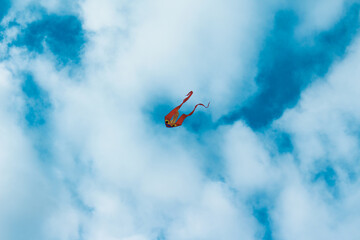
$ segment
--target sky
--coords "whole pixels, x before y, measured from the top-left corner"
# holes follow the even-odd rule
[[[360,240],[360,31],[360,2],[356,0],[309,0],[297,1],[275,0],[171,0],[0,0],[0,239],[9,240],[231,240],[319,240]],[[189,113],[197,103],[210,103],[208,110],[201,107],[178,128],[165,128],[164,116],[182,101],[190,90],[195,93],[181,108],[181,113]]]

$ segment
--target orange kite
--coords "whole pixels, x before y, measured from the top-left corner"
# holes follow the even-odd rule
[[[182,114],[179,119],[177,119],[179,115],[179,112],[178,112],[182,105],[190,98],[193,93],[191,90],[186,96],[187,96],[180,105],[173,109],[170,113],[165,116],[165,123],[166,127],[171,128],[181,126],[183,122],[185,119],[193,114],[195,110],[198,105],[205,106],[203,107],[208,108],[210,103],[209,101],[208,106],[206,106],[200,103],[196,105],[191,113],[187,114]]]

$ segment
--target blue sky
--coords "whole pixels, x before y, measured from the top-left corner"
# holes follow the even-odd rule
[[[359,239],[360,209],[359,151],[360,137],[360,86],[357,78],[360,74],[360,2],[353,0],[282,1],[220,0],[210,1],[136,1],[95,0],[73,1],[14,0],[1,2],[0,20],[0,239],[89,240],[115,239],[123,240],[244,239],[248,240]],[[184,114],[190,112],[195,104],[211,102],[209,109],[200,108],[178,128],[166,129],[163,117],[179,103],[191,89],[195,93],[181,109]]]

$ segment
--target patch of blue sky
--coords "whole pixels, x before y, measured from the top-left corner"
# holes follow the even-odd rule
[[[196,133],[203,133],[207,131],[212,129],[213,125],[213,123],[210,114],[203,111],[209,111],[206,109],[204,110],[200,107],[198,107],[192,116],[187,118],[184,122],[184,127],[188,129],[190,131]],[[186,120],[186,124],[185,122]]]
[[[327,184],[327,186],[331,188],[336,186],[337,179],[337,175],[335,171],[331,166],[327,166],[327,167],[322,169],[321,171],[316,174],[315,173],[314,179],[315,181],[322,180]]]
[[[339,193],[337,185],[338,180],[338,176],[335,170],[331,165],[325,167],[319,168],[322,170],[320,170],[313,175],[312,182],[318,182],[325,184],[329,192],[329,194],[330,192],[334,198],[339,197]]]
[[[167,102],[169,102],[164,99],[158,99],[157,101],[161,102],[163,103],[149,102],[149,103],[144,110],[145,114],[149,117],[149,120],[153,123],[151,124],[156,124],[163,125],[165,128],[165,118],[164,120],[165,115],[169,113],[172,109],[170,104],[166,104]]]
[[[51,114],[52,106],[48,93],[43,89],[38,84],[34,78],[30,73],[23,73],[23,81],[21,87],[23,94],[24,101],[25,105],[24,113],[23,114],[25,126],[32,139],[32,145],[37,154],[38,159],[42,161],[42,163],[51,164],[53,163],[53,154],[51,150],[51,139],[53,138],[51,130],[49,127],[48,120],[49,115]]]
[[[284,132],[282,132],[278,134],[275,141],[276,141],[278,148],[278,152],[281,153],[287,153],[292,152],[294,148],[293,144],[291,140],[291,136],[288,134]]]
[[[45,51],[44,45],[45,43],[48,48],[56,57],[58,63],[63,65],[71,63],[78,64],[81,60],[82,51],[86,42],[85,32],[83,30],[81,21],[75,16],[69,15],[61,16],[53,14],[51,15],[44,15],[40,20],[30,23],[20,34],[14,43],[17,46],[25,47],[30,51],[36,52],[41,54]]]
[[[296,37],[296,28],[299,24],[299,19],[295,12],[288,10],[281,10],[276,14],[273,28],[265,42],[265,45],[260,54],[258,66],[259,70],[255,80],[260,89],[258,94],[237,110],[223,117],[219,120],[218,124],[231,124],[240,119],[245,120],[250,127],[255,130],[259,130],[265,128],[274,120],[280,117],[285,110],[294,106],[298,102],[301,92],[312,82],[319,77],[323,77],[328,71],[332,64],[342,58],[346,54],[346,50],[356,35],[360,26],[359,16],[360,4],[352,4],[345,12],[341,20],[337,23],[329,30],[314,35],[312,39],[305,41]]]
[[[253,211],[253,215],[257,220],[263,227],[263,231],[259,237],[259,239],[266,240],[271,240],[273,239],[272,234],[272,232],[270,224],[270,216],[267,208],[266,207],[263,207],[259,208],[254,208]]]
[[[294,149],[294,146],[292,140],[291,135],[283,131],[276,130],[272,129],[269,129],[266,133],[268,139],[269,137],[274,144],[274,147],[270,153],[275,155],[279,153],[281,154],[288,153],[292,153]]]
[[[273,232],[271,224],[271,217],[269,204],[272,200],[264,193],[257,193],[252,196],[249,200],[249,206],[252,210],[252,213],[258,222],[262,227],[262,231],[260,231],[257,235],[257,239],[268,240],[272,240],[273,238]]]
[[[0,0],[0,22],[8,12],[11,6],[11,1],[9,0]]]
[[[24,74],[24,80],[22,86],[22,91],[24,95],[26,104],[25,119],[29,127],[36,127],[44,125],[46,122],[49,109],[50,111],[51,105],[50,100],[48,95],[46,91],[41,88],[36,82],[31,74]]]
[[[273,231],[271,223],[272,222],[271,217],[271,211],[273,200],[267,194],[260,192],[258,192],[251,196],[248,201],[248,208],[252,210],[252,214],[261,226],[261,231],[259,231],[256,235],[256,239],[267,240],[272,240],[273,238]]]

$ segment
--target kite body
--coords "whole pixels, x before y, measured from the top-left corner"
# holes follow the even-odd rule
[[[179,110],[184,103],[190,98],[193,93],[191,90],[186,96],[187,96],[180,105],[174,108],[170,113],[165,116],[165,123],[166,127],[171,128],[181,126],[183,122],[185,119],[193,114],[198,105],[204,106],[206,108],[210,107],[208,106],[210,105],[206,106],[200,103],[196,105],[191,113],[187,114],[182,114],[179,119],[178,117],[179,115]]]

